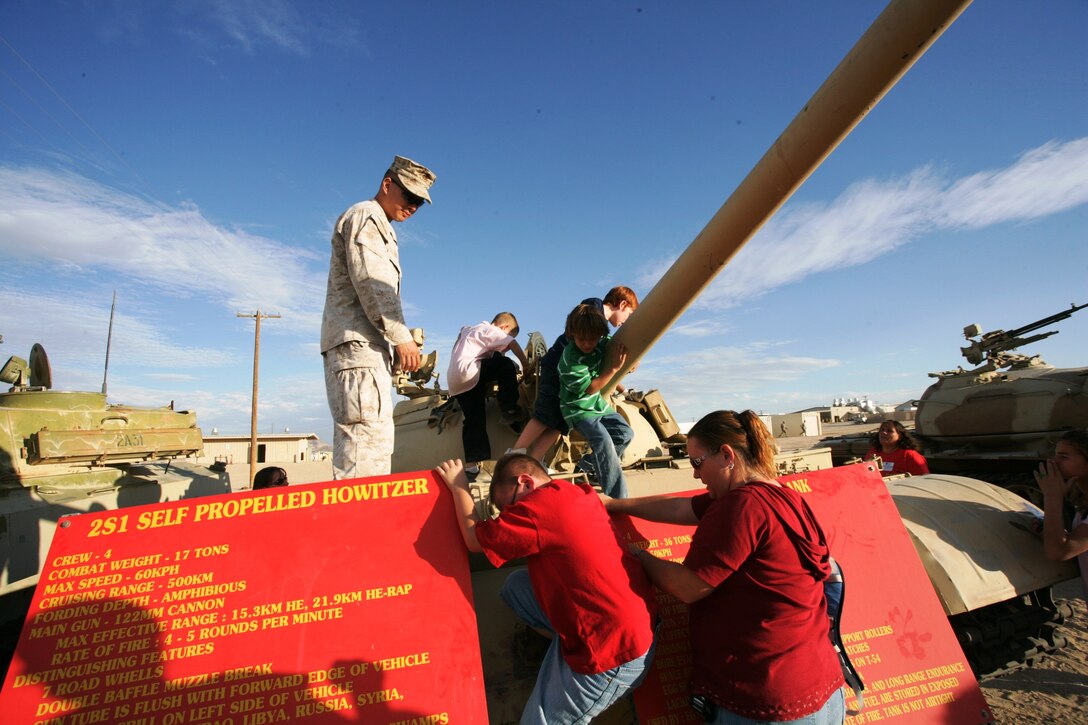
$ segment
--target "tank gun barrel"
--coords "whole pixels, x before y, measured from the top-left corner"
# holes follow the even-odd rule
[[[1058,331],[1052,331],[1026,338],[1020,336],[1054,324],[1070,317],[1079,310],[1088,307],[1088,303],[1078,305],[1071,303],[1070,308],[1008,331],[998,330],[982,333],[978,341],[971,340],[970,346],[961,348],[962,356],[972,364],[979,364],[989,357],[1041,340],[1058,333]],[[964,329],[965,338],[970,339],[979,333],[978,325],[971,325]]]
[[[892,0],[680,257],[673,264],[615,336],[629,350],[626,365],[609,381],[605,392],[611,391],[748,241],[968,6],[971,0]]]

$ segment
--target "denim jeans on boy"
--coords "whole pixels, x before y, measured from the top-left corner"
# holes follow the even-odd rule
[[[622,696],[639,685],[652,664],[655,645],[651,645],[645,654],[617,667],[598,674],[588,675],[576,673],[568,666],[561,654],[558,637],[554,636],[543,661],[533,690],[527,701],[520,721],[521,725],[580,725],[590,723],[593,717],[604,711]],[[524,622],[536,629],[554,631],[534,595],[528,571],[522,569],[513,572],[506,580],[501,591],[502,598]]]
[[[743,717],[732,712],[718,707],[715,720],[709,721],[716,725],[843,725],[845,718],[845,711],[844,690],[840,688],[834,692],[819,710],[803,717],[787,721],[777,721],[755,720]]]
[[[622,416],[615,411],[596,418],[584,419],[575,423],[574,427],[586,440],[592,450],[592,458],[597,477],[604,493],[613,498],[626,498],[628,494],[622,471],[621,456],[633,438],[633,431]]]

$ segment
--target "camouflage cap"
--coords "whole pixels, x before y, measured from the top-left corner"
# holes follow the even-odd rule
[[[425,167],[410,159],[400,156],[395,156],[389,170],[406,189],[429,202],[431,201],[429,190],[436,178],[435,174]]]

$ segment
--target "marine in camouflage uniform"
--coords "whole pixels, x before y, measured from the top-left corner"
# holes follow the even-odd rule
[[[320,345],[324,361],[326,389],[334,424],[333,455],[334,478],[341,479],[389,474],[394,437],[391,387],[394,357],[399,368],[410,373],[420,366],[420,351],[404,321],[400,296],[401,271],[397,238],[390,222],[406,221],[424,202],[430,202],[429,190],[436,177],[430,170],[411,160],[396,155],[374,199],[355,204],[342,214],[335,225]]]

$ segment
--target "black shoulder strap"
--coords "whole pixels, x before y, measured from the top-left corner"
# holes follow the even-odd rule
[[[858,715],[864,707],[864,684],[858,672],[850,659],[841,636],[841,617],[845,601],[845,577],[841,565],[827,550],[831,573],[829,577],[822,580],[828,616],[830,621],[829,637],[838,658],[844,679],[854,692],[857,703],[857,710],[848,710],[846,714],[852,716]],[[803,562],[809,561],[793,528],[789,526],[776,506],[769,504],[770,498],[764,497],[768,509],[772,511],[796,547]],[[801,499],[801,505],[819,528],[819,523],[805,500]],[[816,571],[812,571],[815,579],[821,581]]]
[[[848,715],[855,716],[860,713],[864,706],[864,683],[849,656],[841,636],[841,617],[845,601],[845,576],[842,568],[837,560],[831,557],[832,575],[823,583],[830,621],[829,635],[839,660],[844,679],[854,692],[857,703],[856,710],[847,710]]]

